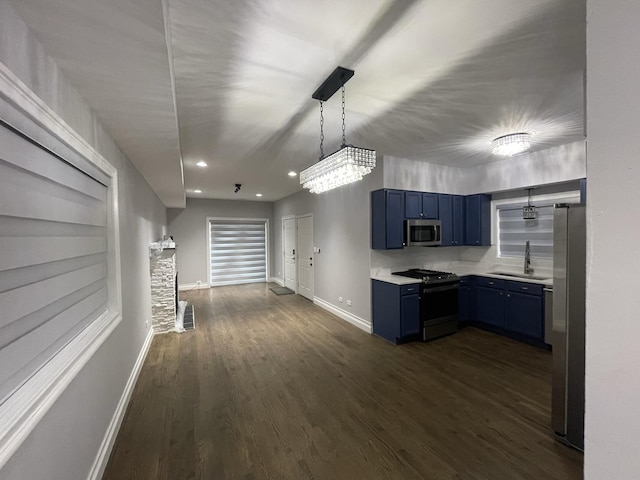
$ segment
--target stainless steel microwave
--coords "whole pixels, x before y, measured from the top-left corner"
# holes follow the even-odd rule
[[[414,219],[416,220],[404,220],[404,246],[437,246],[442,244],[442,240],[441,236],[442,232],[440,220]]]

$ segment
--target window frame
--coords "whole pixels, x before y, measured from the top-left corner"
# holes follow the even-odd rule
[[[122,301],[117,169],[35,94],[15,75],[0,62],[0,116],[3,122],[43,149],[51,152],[102,183],[108,179],[107,192],[107,310],[91,322],[0,405],[0,469],[9,460],[77,375],[85,366],[122,320]]]

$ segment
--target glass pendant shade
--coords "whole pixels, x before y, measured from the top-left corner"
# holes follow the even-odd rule
[[[300,181],[301,185],[312,193],[321,193],[362,179],[364,175],[369,174],[376,165],[376,151],[368,149],[346,145],[339,150],[317,162],[300,173]]]
[[[497,138],[492,141],[492,154],[500,156],[507,156],[509,157],[526,151],[531,147],[530,136],[528,133],[517,133],[513,134],[505,135]]]

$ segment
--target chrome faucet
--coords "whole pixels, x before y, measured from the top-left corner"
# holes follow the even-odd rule
[[[531,259],[530,242],[531,241],[527,240],[525,245],[524,264],[524,274],[528,275],[534,273],[534,269],[531,266]]]

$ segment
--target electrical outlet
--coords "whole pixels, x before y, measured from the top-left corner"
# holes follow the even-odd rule
[[[338,300],[341,304],[343,301],[343,297],[338,297]]]
[[[145,327],[148,328],[149,324],[148,319],[145,319]]]
[[[347,302],[346,300],[347,306],[351,306],[352,304],[351,300],[347,300]]]

